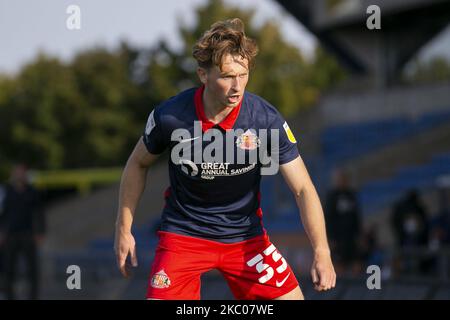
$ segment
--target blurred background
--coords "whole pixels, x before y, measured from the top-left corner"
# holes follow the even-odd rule
[[[450,1],[446,0],[258,0],[110,1],[62,1],[46,0],[35,2],[0,0],[0,209],[0,299],[143,299],[156,241],[155,233],[163,203],[163,194],[168,184],[167,154],[150,171],[147,187],[136,214],[133,232],[137,241],[139,266],[131,280],[122,279],[117,269],[113,249],[113,235],[121,170],[144,128],[148,115],[157,104],[184,89],[198,85],[191,49],[196,39],[215,21],[239,16],[246,24],[247,33],[258,41],[260,49],[248,88],[274,104],[288,120],[299,143],[299,149],[322,201],[338,279],[337,288],[326,293],[312,291],[309,269],[312,261],[310,245],[302,227],[295,202],[281,176],[264,177],[261,191],[265,225],[272,240],[294,269],[307,299],[450,299]],[[203,276],[202,299],[231,299],[232,295],[218,272],[210,272]],[[381,290],[369,290],[366,286],[368,265],[380,266]],[[66,284],[70,264],[81,267],[81,290],[69,290]],[[367,7],[378,4],[381,12],[381,29],[369,29]],[[71,5],[77,5],[80,13],[80,29],[70,29],[66,23],[73,13],[65,11]]]

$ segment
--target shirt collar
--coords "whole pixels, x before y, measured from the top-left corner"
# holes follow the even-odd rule
[[[205,86],[203,85],[196,90],[194,98],[194,102],[197,116],[202,123],[202,131],[204,132],[208,130],[216,125],[207,118],[204,109],[203,101],[202,99]],[[219,123],[217,125],[223,129],[228,130],[232,129],[238,117],[243,100],[243,96],[238,106],[234,107],[232,111]]]

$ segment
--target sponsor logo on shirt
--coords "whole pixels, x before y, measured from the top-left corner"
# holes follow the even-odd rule
[[[225,176],[240,175],[252,170],[260,163],[261,175],[273,175],[277,173],[279,168],[279,139],[280,135],[278,129],[261,129],[257,130],[253,129],[231,129],[224,132],[214,127],[202,133],[201,122],[195,120],[193,129],[178,128],[172,131],[171,137],[171,141],[175,142],[171,150],[171,161],[176,165],[180,165],[183,172],[194,177],[199,173],[203,179],[214,179],[215,176]]]
[[[252,170],[256,167],[256,164],[251,164],[245,167],[237,168],[229,168],[230,163],[202,163],[201,166],[202,170],[201,177],[203,179],[211,180],[218,176],[234,176],[244,174]]]
[[[189,160],[184,159],[179,162],[181,169],[184,173],[193,177],[198,175],[200,171],[201,178],[207,180],[212,180],[216,177],[233,176],[244,174],[252,170],[256,167],[256,164],[254,163],[244,167],[235,168],[230,166],[230,163],[202,163],[198,165],[193,162]]]

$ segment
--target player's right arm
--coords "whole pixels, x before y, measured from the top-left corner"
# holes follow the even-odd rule
[[[130,266],[126,263],[128,255],[130,255],[131,265],[137,267],[137,260],[135,242],[133,235],[131,233],[131,228],[136,207],[143,192],[145,187],[146,178],[149,166],[153,163],[158,156],[149,153],[143,141],[142,137],[136,145],[127,162],[122,174],[119,193],[119,198],[118,211],[115,229],[115,239],[114,246],[118,267],[121,273],[127,278],[130,274]]]

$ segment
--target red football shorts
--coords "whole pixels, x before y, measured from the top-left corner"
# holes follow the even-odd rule
[[[267,235],[258,236],[254,238],[237,243],[227,244],[209,240],[166,232],[158,231],[159,240],[150,274],[148,288],[146,297],[154,299],[177,300],[200,300],[200,279],[202,274],[213,269],[218,269],[226,280],[235,298],[239,300],[261,299],[273,299],[281,296],[295,289],[298,285],[296,278],[290,267],[280,253],[270,241]]]

